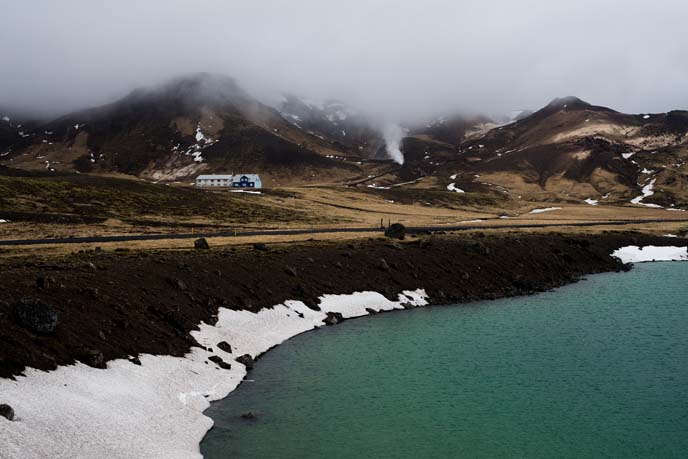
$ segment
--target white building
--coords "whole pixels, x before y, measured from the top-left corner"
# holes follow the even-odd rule
[[[258,189],[262,187],[262,183],[258,174],[242,174],[230,175],[214,174],[212,175],[199,175],[196,179],[195,184],[197,187],[210,188],[245,188]]]

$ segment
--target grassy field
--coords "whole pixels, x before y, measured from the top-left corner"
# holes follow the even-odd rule
[[[673,212],[636,206],[593,206],[582,204],[530,202],[511,198],[499,193],[455,193],[439,190],[416,188],[377,189],[368,187],[316,186],[264,189],[258,194],[200,190],[190,187],[170,186],[122,178],[82,175],[13,177],[0,175],[0,219],[8,221],[0,224],[0,239],[37,239],[63,237],[209,232],[237,230],[303,228],[378,228],[398,221],[408,226],[465,225],[480,226],[483,231],[507,231],[505,225],[541,223],[567,224],[619,220],[664,219],[669,220],[688,219],[686,212]],[[676,234],[686,229],[688,222],[666,222],[618,227],[599,226],[586,228],[529,229],[525,231],[562,231],[591,233],[612,230],[634,229],[655,234]],[[322,239],[369,237],[375,233],[354,234],[321,234],[314,236],[286,236],[222,238],[212,242],[223,245],[242,244],[268,240],[282,243],[313,238]],[[189,240],[173,240],[106,244],[108,248],[159,249],[189,247]],[[3,253],[42,251],[72,251],[78,246],[70,245],[63,248],[54,247],[2,249]],[[536,208],[559,207],[548,212],[530,213]]]
[[[209,225],[224,224],[229,221],[244,224],[273,222],[316,222],[318,218],[292,208],[288,208],[278,205],[279,201],[293,197],[290,193],[278,190],[270,192],[270,201],[260,200],[251,195],[222,192],[209,192],[196,189],[159,185],[142,181],[87,175],[71,175],[51,177],[18,177],[0,176],[0,218],[16,221],[26,221],[48,223],[102,223],[109,219],[115,219],[143,226],[188,225]]]

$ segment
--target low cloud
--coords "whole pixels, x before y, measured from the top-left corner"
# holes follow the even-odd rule
[[[661,111],[688,107],[688,62],[685,58],[685,21],[688,5],[684,0],[656,0],[651,6],[641,1],[586,0],[568,1],[523,0],[398,2],[386,0],[355,0],[334,3],[313,0],[248,2],[168,0],[97,2],[90,0],[25,0],[6,4],[0,17],[0,106],[16,106],[56,113],[111,101],[133,89],[184,74],[206,71],[233,75],[245,89],[266,101],[283,90],[316,99],[340,98],[386,120],[417,120],[453,111],[494,114],[541,106],[554,97],[570,95],[628,112]]]

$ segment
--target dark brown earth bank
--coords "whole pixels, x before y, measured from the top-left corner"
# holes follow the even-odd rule
[[[198,343],[188,334],[202,321],[214,324],[219,307],[256,311],[289,300],[302,300],[315,309],[320,294],[345,294],[372,289],[394,300],[402,290],[425,288],[432,304],[448,304],[534,293],[574,282],[587,274],[622,270],[627,268],[608,254],[625,245],[686,245],[686,241],[625,232],[593,236],[572,236],[557,234],[527,235],[514,233],[506,235],[424,235],[401,242],[380,239],[342,243],[307,242],[299,244],[217,248],[206,250],[133,252],[124,250],[79,252],[65,257],[40,259],[8,258],[0,260],[0,377],[13,377],[28,367],[49,370],[78,360],[98,368],[115,358],[133,358],[142,353],[182,356]]]

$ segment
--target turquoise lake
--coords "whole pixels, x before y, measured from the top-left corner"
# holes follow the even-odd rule
[[[200,446],[205,458],[301,459],[438,458],[688,458],[688,263],[654,263],[637,265],[631,272],[594,275],[579,283],[539,295],[463,305],[423,308],[357,319],[297,336],[265,354],[243,384],[229,397],[213,404],[207,413],[216,423]],[[255,420],[241,419],[240,414],[250,411],[258,414]]]

